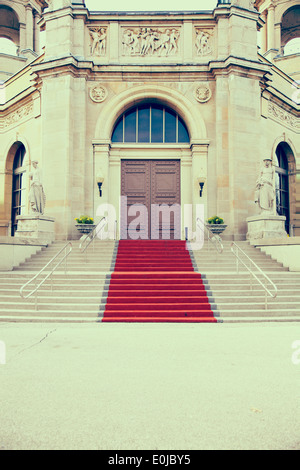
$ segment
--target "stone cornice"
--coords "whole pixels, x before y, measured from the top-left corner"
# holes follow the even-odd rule
[[[172,64],[110,64],[96,65],[90,60],[86,60],[72,56],[55,58],[32,65],[32,71],[40,76],[52,75],[59,69],[60,73],[64,72],[76,74],[76,76],[88,74],[97,76],[99,74],[106,79],[120,75],[133,79],[132,74],[139,76],[143,76],[148,75],[153,77],[157,74],[166,73],[177,77],[178,73],[188,76],[194,75],[196,79],[201,74],[205,74],[207,80],[212,79],[218,74],[224,74],[224,70],[230,72],[234,69],[237,71],[246,71],[256,76],[261,76],[269,72],[272,65],[268,63],[263,63],[259,61],[250,61],[240,57],[229,56],[224,60],[212,60],[205,64],[192,63]]]

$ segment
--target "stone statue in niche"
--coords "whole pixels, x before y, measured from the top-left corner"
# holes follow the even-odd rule
[[[107,33],[105,28],[90,28],[89,31],[91,39],[91,55],[96,55],[101,56],[105,55],[106,51],[106,41]]]
[[[210,35],[209,34],[198,29],[197,31],[196,29],[196,41],[195,43],[196,47],[197,55],[201,56],[205,56],[211,54],[212,50],[211,43]]]
[[[272,165],[272,160],[269,158],[265,158],[260,172],[259,177],[256,183],[255,198],[255,203],[257,203],[259,207],[261,214],[274,214],[275,191],[274,188],[274,169]]]
[[[44,210],[46,201],[46,197],[43,188],[41,171],[38,167],[38,161],[34,160],[36,161],[32,161],[32,165],[33,167],[32,171],[29,175],[31,182],[30,190],[29,195],[30,208],[32,213],[44,214]]]
[[[165,56],[175,55],[178,51],[178,42],[180,34],[177,29],[161,29],[155,28],[144,27],[137,29],[124,29],[122,39],[123,51],[123,55],[136,55],[143,56],[150,55]]]

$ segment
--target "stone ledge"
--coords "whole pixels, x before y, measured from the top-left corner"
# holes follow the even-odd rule
[[[253,240],[249,240],[250,244],[256,246],[281,246],[296,245],[300,245],[300,236],[296,236],[294,237],[290,237],[270,238],[258,240],[257,239]]]
[[[48,246],[48,242],[47,244],[44,240],[16,237],[18,238],[7,236],[0,236],[0,245],[11,245],[40,246]]]

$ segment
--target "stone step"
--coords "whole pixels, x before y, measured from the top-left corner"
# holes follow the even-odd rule
[[[216,302],[216,307],[221,316],[226,310],[248,311],[248,314],[252,312],[252,310],[261,310],[259,309],[265,310],[265,302],[262,298],[261,301],[255,301],[257,302],[251,301],[239,302],[233,303],[235,302],[227,302],[227,303],[222,300],[222,302]],[[284,315],[285,315],[287,311],[296,311],[300,316],[300,302],[292,302],[288,304],[288,306],[286,302],[277,301],[273,299],[269,298],[267,304],[267,310],[275,310]]]
[[[41,307],[44,311],[49,310],[55,312],[56,310],[76,312],[79,311],[93,312],[96,313],[99,311],[100,301],[96,302],[86,303],[79,304],[73,301],[73,303],[68,303],[53,301],[52,299],[47,302],[43,302],[42,299],[38,298],[38,307]],[[35,299],[34,298],[25,301],[21,298],[22,302],[17,302],[13,303],[7,302],[1,302],[1,314],[4,310],[8,311],[29,310],[33,310],[35,305]]]
[[[25,322],[26,318],[30,318],[30,321],[36,319],[37,322],[40,318],[45,318],[48,320],[63,321],[67,319],[78,318],[76,319],[83,318],[81,319],[89,318],[94,321],[99,321],[98,311],[87,311],[84,309],[76,311],[69,311],[64,309],[52,311],[49,309],[39,308],[36,310],[32,304],[31,309],[20,309],[16,310],[12,309],[1,309],[0,321],[7,321],[7,319],[17,319]]]
[[[60,303],[64,304],[68,303],[71,304],[75,303],[92,304],[101,304],[101,297],[102,291],[91,293],[86,296],[82,295],[82,292],[78,293],[80,295],[74,295],[70,296],[65,294],[63,295],[58,295],[57,292],[42,292],[38,291],[38,299],[39,303]],[[2,305],[11,304],[19,304],[25,302],[29,302],[34,301],[35,297],[35,293],[28,299],[24,299],[20,296],[11,296],[7,295],[0,298]]]
[[[283,315],[282,311],[270,310],[254,310],[256,309],[251,310],[251,314],[249,314],[249,310],[230,310],[219,312],[220,316],[219,317],[220,321],[226,322],[232,320],[233,322],[246,321],[252,322],[261,321],[291,321],[300,322],[300,312],[295,312],[295,310],[286,310]]]

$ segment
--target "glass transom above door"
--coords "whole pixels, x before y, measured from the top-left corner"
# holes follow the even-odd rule
[[[112,143],[190,143],[189,134],[186,126],[183,120],[176,112],[169,108],[158,104],[145,104],[130,109],[121,115],[117,121],[112,134]]]

